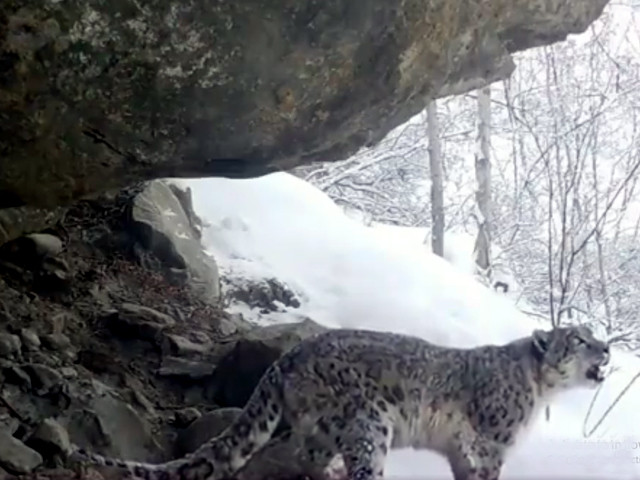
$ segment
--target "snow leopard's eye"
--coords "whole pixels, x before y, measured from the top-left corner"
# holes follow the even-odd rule
[[[578,335],[574,335],[572,338],[574,345],[586,345],[587,343],[587,341],[580,336]]]

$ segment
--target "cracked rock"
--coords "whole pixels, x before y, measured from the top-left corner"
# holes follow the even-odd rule
[[[122,303],[118,311],[110,312],[106,319],[108,327],[116,335],[124,337],[135,338],[149,340],[155,340],[164,329],[175,325],[175,320],[170,316],[148,307],[129,303]]]
[[[71,448],[68,432],[62,425],[52,418],[47,418],[42,422],[28,440],[26,444],[46,457],[57,455],[63,455],[68,453]]]
[[[0,333],[0,356],[8,357],[12,357],[20,351],[21,347],[21,343],[20,338],[16,335],[11,334],[7,333]]]
[[[66,426],[70,436],[75,444],[82,445],[97,445],[101,447],[95,451],[104,455],[127,458],[131,460],[156,462],[161,461],[161,453],[154,440],[149,422],[127,403],[105,391],[98,396],[93,398],[86,409],[77,410],[72,413]],[[97,388],[98,382],[94,382],[94,388]]]
[[[29,350],[33,351],[38,350],[41,345],[41,341],[39,337],[35,331],[29,328],[22,328],[20,331],[20,336],[22,340],[22,344]]]
[[[208,352],[211,348],[211,344],[194,342],[182,336],[170,334],[166,336],[166,340],[169,346],[169,348],[174,354],[187,356],[197,354],[203,354]]]
[[[214,372],[214,367],[208,362],[204,362],[192,361],[177,357],[168,356],[163,358],[161,366],[158,371],[158,375],[168,377],[174,376],[177,377],[184,377],[196,380],[210,376]]]
[[[20,425],[20,422],[15,418],[7,414],[0,414],[0,430],[7,432],[9,435],[13,435],[16,432]]]
[[[54,350],[65,350],[71,346],[71,341],[68,336],[60,333],[52,333],[42,337],[42,342],[47,349]]]
[[[4,374],[7,382],[22,387],[26,390],[30,390],[32,384],[30,375],[23,369],[14,365],[9,367],[4,370]]]
[[[60,385],[64,382],[62,375],[52,368],[42,364],[30,364],[23,366],[23,368],[31,379],[32,384],[35,389],[42,393],[48,392],[53,388]]]
[[[42,464],[43,459],[40,454],[9,434],[9,433],[0,429],[0,466],[9,472],[16,474],[22,474],[29,473]]]

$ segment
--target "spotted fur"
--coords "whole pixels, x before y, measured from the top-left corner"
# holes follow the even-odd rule
[[[537,330],[530,336],[499,346],[491,345],[468,349],[445,348],[411,336],[361,330],[333,330],[302,342],[284,355],[268,369],[238,420],[219,436],[212,439],[188,456],[164,464],[154,465],[113,460],[79,451],[75,454],[97,464],[121,467],[144,480],[215,480],[231,477],[261,448],[268,442],[282,418],[290,425],[300,447],[299,456],[312,478],[323,478],[329,462],[341,455],[350,480],[372,480],[382,478],[386,456],[390,449],[408,447],[434,450],[448,459],[455,480],[497,480],[508,450],[540,409],[560,390],[597,385],[603,378],[599,369],[609,361],[608,346],[595,338],[586,327],[570,327],[547,331]]]

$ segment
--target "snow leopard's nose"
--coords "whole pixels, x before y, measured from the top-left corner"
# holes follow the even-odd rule
[[[610,349],[608,344],[604,344],[602,348],[603,358],[603,360],[602,365],[606,365],[609,363],[610,359]]]

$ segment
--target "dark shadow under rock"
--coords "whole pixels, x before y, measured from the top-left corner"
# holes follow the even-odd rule
[[[227,407],[244,407],[268,367],[278,359],[287,351],[304,339],[325,331],[327,329],[307,318],[305,321],[254,328],[243,334],[242,338],[238,340],[232,350],[222,357],[217,366],[213,378],[213,388],[215,392],[212,399],[219,405]]]
[[[194,451],[207,441],[221,433],[238,418],[243,409],[230,407],[232,408],[222,408],[206,413],[196,420],[188,427],[179,433],[175,445],[175,454],[177,458],[181,457]]]

